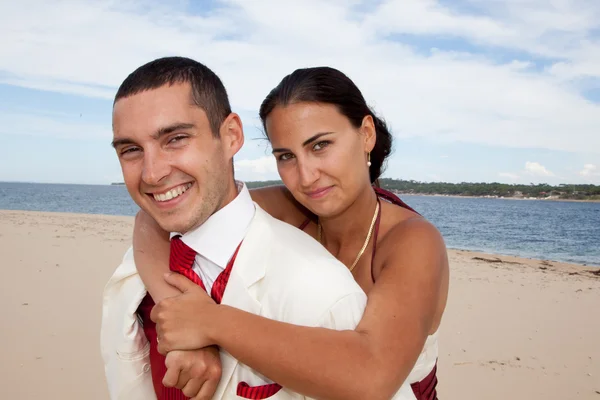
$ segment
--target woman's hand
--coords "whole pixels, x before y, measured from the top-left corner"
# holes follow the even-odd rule
[[[214,330],[214,320],[213,316],[218,306],[207,294],[203,289],[182,275],[175,273],[169,273],[164,275],[167,283],[179,290],[182,294],[172,297],[165,298],[155,305],[151,313],[151,318],[156,324],[158,343],[158,351],[164,355],[173,350],[191,350],[198,349],[215,344],[209,333]]]

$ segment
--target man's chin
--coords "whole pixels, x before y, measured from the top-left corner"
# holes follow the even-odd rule
[[[160,227],[165,231],[170,232],[175,232],[183,234],[191,230],[196,226],[191,216],[188,218],[181,218],[181,215],[179,215],[175,218],[170,218],[163,216],[159,219],[155,219]]]
[[[164,231],[171,232],[175,232],[183,234],[192,230],[206,220],[206,218],[199,217],[194,213],[179,207],[176,209],[167,212],[163,210],[159,210],[149,207],[146,211],[151,216]]]
[[[185,225],[179,222],[171,221],[157,221],[159,225],[164,231],[171,232],[185,233],[189,228]]]
[[[158,212],[155,210],[145,209],[146,213],[150,215],[156,222],[162,230],[169,232],[185,232],[187,229],[187,221],[183,221],[181,217],[174,213],[171,214],[162,212]]]

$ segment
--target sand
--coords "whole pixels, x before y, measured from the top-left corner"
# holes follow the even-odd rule
[[[441,399],[557,399],[600,399],[600,276],[593,274],[594,268],[534,260],[450,250],[451,270],[450,296],[441,332],[439,371],[439,394]],[[4,277],[0,283],[0,291],[2,328],[0,332],[0,399],[108,399],[99,351],[99,333],[102,288],[130,243],[133,218],[124,217],[9,211],[0,211],[0,260]]]

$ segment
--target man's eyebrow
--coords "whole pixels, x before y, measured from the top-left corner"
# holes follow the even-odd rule
[[[135,144],[136,143],[132,140],[128,138],[121,138],[119,139],[114,139],[111,143],[112,147],[116,149],[119,146],[133,144]]]
[[[157,139],[167,134],[180,130],[190,129],[195,127],[195,125],[191,123],[177,123],[161,128],[160,128],[156,133],[152,135],[152,138]]]
[[[320,132],[311,137],[303,142],[302,147],[306,146],[312,143],[322,137],[326,135],[328,135],[333,133],[335,132]],[[290,150],[286,148],[274,148],[272,151],[273,154],[276,153],[290,152]]]
[[[177,123],[164,127],[163,127],[156,131],[151,137],[156,140],[165,135],[179,130],[190,129],[195,127],[195,125],[191,123]],[[137,144],[132,139],[126,138],[114,139],[111,144],[113,148],[117,148],[119,146],[133,144]]]

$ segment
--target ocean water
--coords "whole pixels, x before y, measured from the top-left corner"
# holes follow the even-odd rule
[[[402,196],[404,201],[421,213],[440,230],[449,248],[470,250],[600,266],[600,203],[567,202],[534,200],[512,200],[477,198],[463,198],[435,196],[411,196]],[[134,216],[139,207],[130,199],[125,186],[116,186],[14,183],[0,183],[0,209],[100,214]]]

